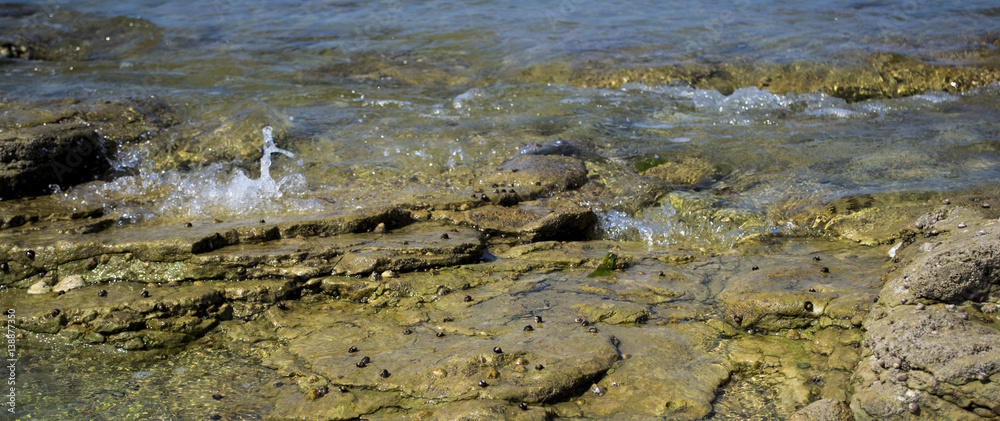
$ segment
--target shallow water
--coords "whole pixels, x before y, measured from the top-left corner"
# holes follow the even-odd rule
[[[741,1],[652,3],[564,1],[460,4],[441,0],[413,6],[397,2],[331,2],[307,6],[278,1],[247,3],[220,0],[196,7],[182,2],[128,4],[100,1],[43,4],[50,17],[31,17],[38,28],[71,26],[85,20],[125,16],[103,41],[113,45],[110,51],[67,62],[5,61],[5,91],[9,97],[62,96],[82,89],[88,95],[152,95],[185,110],[184,125],[203,135],[227,123],[243,125],[221,138],[195,134],[186,149],[195,156],[232,144],[234,136],[258,138],[265,124],[278,127],[278,145],[301,155],[296,161],[277,156],[273,171],[285,194],[252,203],[220,199],[226,190],[247,187],[227,162],[194,162],[195,170],[172,167],[155,145],[140,145],[122,153],[118,169],[133,176],[69,191],[69,202],[104,202],[118,206],[125,215],[192,217],[284,212],[309,212],[328,206],[351,208],[381,199],[371,193],[403,191],[410,197],[463,186],[477,169],[500,163],[526,144],[570,137],[590,141],[598,153],[626,167],[640,159],[700,156],[726,171],[714,190],[736,191],[724,206],[761,212],[788,198],[819,202],[853,194],[910,191],[939,191],[996,179],[997,86],[959,94],[931,92],[913,97],[849,104],[821,93],[787,94],[745,87],[727,96],[713,90],[625,83],[620,89],[599,89],[547,82],[583,63],[662,65],[680,63],[807,61],[835,65],[856,62],[872,52],[933,54],[993,50],[985,41],[996,13],[990,2],[851,2],[832,6],[821,2],[778,4]],[[84,51],[98,51],[97,40],[84,41]],[[727,227],[718,235],[729,236],[740,227]],[[778,230],[782,220],[760,224]]]
[[[41,32],[119,16],[103,38],[59,41],[83,49],[80,58],[55,62],[0,59],[3,100],[74,96],[97,97],[128,95],[159,98],[180,113],[181,125],[170,133],[180,150],[197,157],[238,148],[244,138],[263,146],[263,127],[274,126],[277,146],[296,156],[272,155],[269,183],[254,167],[256,160],[193,159],[184,165],[155,141],[124,147],[115,163],[117,177],[59,191],[58,196],[73,206],[103,203],[125,221],[151,225],[181,219],[309,213],[464,192],[481,169],[500,164],[526,145],[569,138],[581,140],[624,174],[641,160],[699,158],[718,168],[718,179],[681,192],[739,217],[720,219],[675,208],[669,197],[635,213],[613,210],[605,203],[591,203],[601,211],[598,238],[644,242],[655,249],[685,243],[727,249],[749,234],[786,231],[790,224],[782,210],[786,204],[821,205],[839,198],[864,194],[937,193],[995,183],[1000,175],[1000,84],[961,92],[930,92],[903,98],[850,102],[821,93],[781,93],[747,86],[726,94],[676,83],[656,85],[620,80],[614,89],[596,88],[571,77],[587,68],[719,63],[814,63],[831,68],[861,63],[875,53],[914,54],[943,60],[993,52],[998,8],[990,1],[783,2],[729,1],[623,2],[560,1],[472,2],[434,1],[409,4],[394,1],[298,3],[285,1],[117,2],[95,1],[38,3],[45,12],[26,25]],[[137,362],[125,369],[99,367],[89,378],[108,379],[110,389],[134,388],[156,394],[192,385],[168,385],[169,371],[154,363]],[[72,416],[135,417],[117,395],[69,395],[69,403],[90,402],[86,408],[67,408]],[[212,387],[258,387],[274,379],[254,367],[241,367]],[[161,413],[179,417],[210,412],[205,405],[184,413],[197,399],[163,400]],[[246,362],[235,357],[187,350],[175,363],[204,358],[220,367]],[[62,351],[54,348],[28,365],[50,366]],[[50,387],[26,390],[41,396],[35,405],[46,405]],[[736,390],[721,400],[724,406],[739,398]],[[754,413],[764,419],[773,415],[771,408]],[[31,411],[39,416],[57,416],[60,412]],[[0,27],[13,24],[15,18],[2,17]]]

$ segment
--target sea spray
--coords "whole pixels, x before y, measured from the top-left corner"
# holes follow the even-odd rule
[[[274,186],[274,182],[269,173],[271,162],[271,154],[276,153],[281,153],[291,158],[295,158],[294,154],[288,151],[278,148],[273,141],[272,130],[272,126],[265,126],[262,131],[264,138],[263,142],[264,144],[263,155],[260,162],[260,178],[258,179],[259,183],[265,183],[269,186]]]
[[[260,178],[251,178],[243,171],[221,163],[217,163],[188,171],[172,170],[162,171],[142,166],[138,168],[138,174],[120,177],[110,182],[97,182],[75,188],[63,194],[64,199],[77,204],[102,203],[106,207],[119,213],[123,221],[134,222],[157,217],[211,217],[312,212],[324,208],[317,200],[305,197],[308,190],[304,175],[293,173],[275,178],[271,176],[272,154],[279,153],[294,159],[295,154],[275,146],[272,129],[269,125],[263,129],[263,154],[260,160]]]

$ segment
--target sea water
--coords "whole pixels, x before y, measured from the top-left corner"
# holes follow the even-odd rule
[[[5,61],[3,90],[11,97],[61,97],[77,91],[93,97],[132,95],[156,98],[179,110],[186,133],[212,133],[233,117],[247,120],[248,129],[221,137],[193,136],[194,155],[218,150],[233,139],[282,122],[281,147],[299,154],[295,160],[282,156],[272,163],[273,184],[232,162],[207,160],[192,166],[164,167],[163,145],[152,142],[123,148],[116,163],[127,175],[63,191],[69,202],[106,204],[132,219],[314,212],[317,208],[353,208],[448,190],[459,192],[484,168],[497,165],[527,145],[567,138],[586,140],[600,156],[624,165],[656,156],[673,159],[696,156],[722,167],[725,176],[713,188],[739,191],[718,204],[739,212],[765,212],[789,198],[819,203],[855,194],[945,190],[991,182],[998,178],[996,105],[1000,90],[995,85],[961,92],[927,92],[910,97],[851,102],[819,92],[786,93],[750,86],[728,91],[693,88],[682,82],[639,84],[622,72],[609,89],[581,79],[594,69],[639,66],[811,63],[832,68],[861,63],[878,54],[956,57],[993,52],[990,36],[998,11],[992,2],[762,2],[743,0],[644,2],[563,0],[535,2],[396,1],[300,3],[284,1],[120,2],[91,1],[40,3],[50,18],[37,18],[40,28],[69,28],[88,19],[128,18],[122,29],[82,47],[100,51],[94,42],[111,44],[110,51],[67,62]],[[607,236],[618,239],[622,232],[657,232],[622,236],[670,244],[669,233],[686,232],[667,208],[642,214],[602,214]],[[781,220],[752,227],[703,225],[697,232],[718,241],[751,229],[781,229]],[[246,110],[276,110],[263,118]]]

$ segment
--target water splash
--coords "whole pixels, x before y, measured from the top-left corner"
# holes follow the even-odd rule
[[[269,125],[263,129],[263,155],[260,160],[260,178],[252,179],[241,170],[219,163],[187,172],[174,170],[162,171],[140,167],[137,175],[119,177],[113,181],[93,183],[75,188],[63,194],[63,199],[78,204],[101,203],[106,207],[119,213],[123,219],[134,222],[157,217],[210,217],[312,212],[323,208],[320,201],[307,197],[308,187],[303,174],[294,173],[274,179],[270,172],[273,163],[270,155],[277,153],[293,158],[296,154],[277,147],[273,140],[272,129]]]
[[[273,186],[274,182],[269,173],[271,164],[271,154],[276,153],[280,153],[294,159],[295,155],[288,151],[278,148],[273,141],[272,130],[272,126],[265,126],[262,131],[264,138],[263,142],[264,146],[263,153],[260,164],[260,172],[261,176],[259,180]]]

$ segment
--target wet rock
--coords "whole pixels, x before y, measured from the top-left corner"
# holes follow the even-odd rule
[[[557,336],[540,336],[531,341],[522,341],[521,332],[515,330],[489,338],[460,335],[449,335],[441,339],[428,332],[417,331],[406,337],[387,331],[394,323],[383,314],[370,315],[361,323],[348,324],[324,322],[324,329],[314,330],[306,322],[305,315],[294,315],[278,324],[296,328],[288,331],[290,351],[313,366],[323,377],[339,379],[342,383],[375,390],[400,391],[407,396],[426,399],[434,396],[454,399],[466,396],[471,386],[481,398],[540,402],[564,395],[610,367],[618,358],[617,350],[609,340],[594,337],[579,331],[567,331]],[[331,340],[361,340],[362,337],[371,349],[379,349],[379,354],[369,363],[379,369],[387,369],[393,376],[381,379],[353,366],[353,358],[341,352],[333,352],[326,344]],[[530,361],[560,361],[543,371],[513,371],[517,358]],[[479,388],[476,383],[486,378],[491,370],[502,374],[487,387]],[[498,342],[516,345],[515,349],[508,347],[503,354],[493,353],[489,345]],[[331,314],[335,318],[351,318],[349,314]],[[454,373],[446,376],[436,376],[440,372]]]
[[[893,98],[918,94],[928,91],[956,92],[988,84],[999,79],[1000,75],[990,64],[991,54],[980,56],[961,51],[938,53],[935,58],[890,52],[870,54],[859,53],[852,57],[845,57],[837,63],[800,61],[779,64],[759,61],[711,63],[697,62],[651,67],[647,64],[622,62],[619,58],[594,57],[590,54],[567,65],[571,69],[559,68],[557,75],[543,69],[525,70],[514,76],[522,80],[565,83],[575,86],[617,89],[625,83],[641,83],[651,86],[681,82],[699,89],[714,89],[728,96],[738,88],[751,87],[778,92],[810,93],[818,90],[850,102],[876,98]]]
[[[455,223],[470,226],[492,235],[516,237],[529,242],[551,240],[577,240],[585,238],[597,222],[597,216],[588,208],[561,201],[523,203],[517,207],[485,206],[462,212],[441,211],[434,213],[436,217],[449,219]]]
[[[880,277],[879,266],[881,260],[869,255],[867,264],[863,264],[855,258],[841,262],[828,258],[822,261],[823,267],[830,267],[830,273],[821,273],[817,262],[813,261],[809,255],[788,254],[777,252],[770,255],[774,262],[782,262],[774,266],[769,266],[756,271],[744,271],[733,277],[718,296],[725,306],[725,319],[736,327],[762,329],[768,331],[784,331],[815,325],[838,325],[846,328],[859,326],[876,292],[869,279]]]
[[[227,283],[206,283],[154,288],[149,296],[143,298],[138,292],[147,285],[125,282],[108,285],[92,285],[73,290],[61,296],[28,296],[23,290],[4,289],[0,298],[4,302],[19,302],[18,314],[27,320],[19,328],[32,332],[53,334],[59,333],[68,339],[96,343],[104,342],[127,349],[149,349],[180,346],[206,334],[222,321],[264,312],[267,307],[261,304],[269,304],[297,293],[301,287],[289,280],[244,281],[238,285]],[[107,290],[107,296],[99,300],[94,299],[98,290]],[[56,315],[52,316],[52,303],[57,303],[62,310]]]
[[[672,325],[668,327],[649,327],[622,329],[604,328],[602,332],[613,331],[615,338],[621,340],[620,351],[634,356],[619,363],[614,371],[601,379],[599,388],[601,393],[586,393],[576,402],[587,417],[616,417],[626,413],[638,418],[665,418],[683,420],[701,419],[711,413],[713,400],[718,387],[729,378],[730,366],[721,356],[711,351],[704,341],[716,335],[704,325]]]
[[[170,168],[203,165],[215,163],[235,164],[244,170],[252,178],[259,177],[259,161],[261,157],[261,127],[272,126],[275,145],[281,148],[292,129],[293,125],[289,115],[278,108],[262,102],[249,102],[236,113],[228,113],[210,121],[203,121],[195,124],[179,127],[169,150],[161,151],[152,157],[158,168]]]
[[[642,305],[623,301],[624,302],[604,303],[597,305],[584,304],[575,307],[590,323],[625,324],[642,322],[648,319],[650,315],[649,309]]]
[[[830,399],[821,399],[811,403],[807,406],[791,415],[790,421],[853,421],[854,419],[849,407],[846,402]]]
[[[665,161],[653,167],[641,172],[641,174],[658,178],[668,182],[673,186],[690,189],[708,184],[718,179],[721,175],[720,169],[704,158],[696,157],[684,157],[674,161]]]
[[[365,240],[359,239],[362,235],[336,237],[330,241],[354,240],[356,244],[348,248],[333,269],[336,274],[355,275],[389,270],[398,271],[410,271],[424,268],[474,262],[478,260],[483,246],[483,239],[481,233],[475,230],[466,228],[455,229],[447,238],[442,238],[440,234],[442,227],[434,223],[428,224],[414,224],[377,237]]]
[[[49,193],[51,184],[66,187],[93,180],[106,174],[110,169],[109,161],[114,159],[120,145],[145,139],[174,123],[166,106],[155,101],[127,97],[104,101],[85,102],[68,99],[40,101],[14,108],[0,119],[0,126],[4,129],[0,135],[0,200]]]
[[[493,171],[488,171],[472,184],[491,191],[493,185],[516,188],[519,195],[526,200],[530,200],[556,193],[578,188],[587,182],[587,168],[580,159],[568,156],[553,155],[518,154],[502,164]]]
[[[147,20],[122,16],[106,18],[76,12],[65,7],[4,5],[0,13],[6,28],[4,36],[0,38],[0,57],[27,60],[68,61],[108,56],[115,56],[126,53],[136,54],[157,44],[161,37],[159,28]]]

